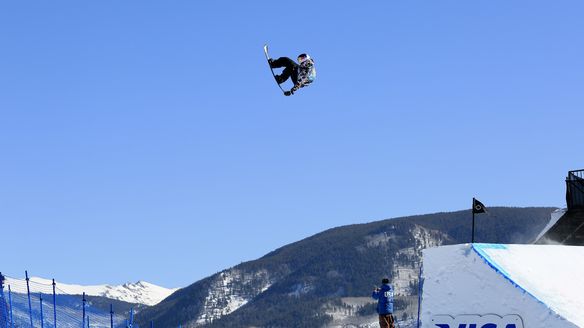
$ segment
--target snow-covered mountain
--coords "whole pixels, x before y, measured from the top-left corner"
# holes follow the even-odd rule
[[[150,306],[157,304],[177,290],[179,288],[166,288],[143,281],[139,281],[135,283],[126,283],[122,285],[86,285],[66,284],[56,281],[56,294],[65,294],[80,295],[84,293],[90,296],[100,296],[131,303],[142,304]],[[26,286],[23,280],[7,277],[6,285],[11,285],[12,291],[18,293],[27,293]],[[36,277],[31,277],[30,280],[32,286],[51,286],[52,280]]]
[[[137,314],[137,322],[141,325],[147,325],[153,319],[156,326],[173,327],[180,325],[187,328],[203,327],[222,328],[232,327],[234,321],[240,326],[267,327],[373,327],[378,326],[374,303],[369,295],[373,285],[379,283],[380,277],[389,276],[396,291],[396,314],[401,328],[415,327],[417,317],[418,293],[418,280],[423,249],[441,245],[459,244],[468,240],[470,228],[468,209],[463,211],[406,217],[334,228],[277,249],[254,261],[245,262],[198,281],[174,294],[155,306],[144,309]],[[484,218],[477,230],[477,239],[497,243],[530,243],[546,224],[554,208],[502,208],[490,207],[492,219]]]

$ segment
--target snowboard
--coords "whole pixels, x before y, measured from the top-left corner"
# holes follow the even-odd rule
[[[276,75],[272,67],[270,66],[269,61],[270,57],[268,51],[268,44],[265,44],[264,47],[264,51],[266,58],[266,59],[268,62],[268,66],[269,66],[275,81]],[[277,84],[278,86],[282,91],[283,92],[285,92],[283,88],[282,88],[280,84]]]

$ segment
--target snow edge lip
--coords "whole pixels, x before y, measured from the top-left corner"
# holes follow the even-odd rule
[[[489,248],[495,248],[504,249],[508,246],[504,244],[472,243],[471,245],[471,249],[488,265],[497,273],[504,277],[508,281],[515,287],[519,289],[528,295],[561,318],[566,321],[571,322],[567,318],[560,314],[540,299],[534,295],[525,288],[513,280],[505,270],[494,264],[490,256],[481,249],[476,246],[480,245]]]

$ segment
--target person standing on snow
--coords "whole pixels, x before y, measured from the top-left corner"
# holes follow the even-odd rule
[[[303,53],[298,56],[298,64],[288,57],[281,57],[275,60],[271,58],[268,61],[271,68],[279,68],[284,67],[284,69],[280,75],[275,75],[276,83],[281,84],[290,78],[294,85],[290,91],[285,91],[284,95],[289,96],[299,89],[308,85],[314,81],[316,77],[316,72],[312,58],[308,55]]]
[[[389,278],[382,278],[382,286],[379,288],[375,288],[372,294],[372,299],[378,300],[377,311],[379,315],[379,323],[381,328],[395,328],[395,323],[393,315],[393,304],[394,292],[393,288],[389,283]]]

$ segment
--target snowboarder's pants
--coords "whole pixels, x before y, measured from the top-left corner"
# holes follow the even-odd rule
[[[379,315],[379,323],[381,328],[395,328],[395,326],[394,319],[392,314],[389,314],[385,315]]]
[[[276,76],[276,81],[280,84],[284,82],[291,77],[293,84],[296,85],[298,78],[298,64],[291,59],[286,57],[280,57],[272,62],[272,68],[279,68],[284,67],[283,72],[279,75]]]

